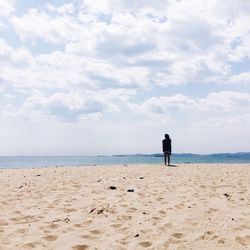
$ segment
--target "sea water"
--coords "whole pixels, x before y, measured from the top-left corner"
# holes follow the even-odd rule
[[[157,156],[153,155],[140,155],[100,156],[0,156],[0,168],[25,168],[40,167],[63,166],[84,166],[107,165],[111,165],[148,164],[163,164],[163,157],[157,154]],[[207,155],[185,154],[173,154],[171,157],[171,164],[178,164],[183,163],[187,164],[192,163],[250,163],[250,153],[238,153],[234,154],[215,154]]]

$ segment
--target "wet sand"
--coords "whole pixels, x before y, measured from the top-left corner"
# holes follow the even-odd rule
[[[144,165],[92,167],[70,167],[23,169],[0,169],[0,249],[73,249],[77,250],[90,249],[250,249],[250,164],[183,164],[176,167],[168,167],[157,165]]]

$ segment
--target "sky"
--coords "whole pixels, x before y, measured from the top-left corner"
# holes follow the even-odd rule
[[[52,0],[48,1],[28,0],[0,0],[0,155],[105,155],[133,153],[161,153],[161,142],[166,132],[171,136],[173,153],[188,153],[250,152],[250,1],[236,0],[157,0],[153,1],[143,0],[124,1],[116,0]]]

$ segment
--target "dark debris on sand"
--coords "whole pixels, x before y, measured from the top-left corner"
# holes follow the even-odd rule
[[[134,192],[134,189],[128,189],[127,192]]]

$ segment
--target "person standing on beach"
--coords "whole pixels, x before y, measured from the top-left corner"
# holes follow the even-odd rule
[[[170,164],[170,162],[171,148],[172,150],[171,145],[171,140],[168,134],[165,134],[165,138],[162,142],[162,147],[164,155],[164,161],[166,166],[166,158],[168,158],[168,167]]]

